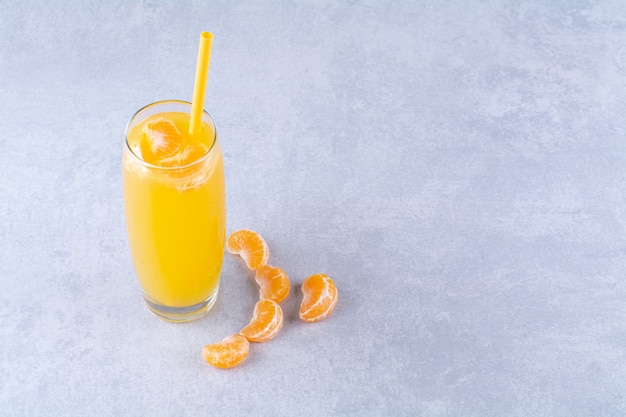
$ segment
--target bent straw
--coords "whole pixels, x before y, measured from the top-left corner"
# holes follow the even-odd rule
[[[202,124],[201,122],[204,103],[205,92],[207,83],[213,35],[207,31],[201,33],[198,55],[191,112],[189,129],[189,133],[193,135],[200,132]]]

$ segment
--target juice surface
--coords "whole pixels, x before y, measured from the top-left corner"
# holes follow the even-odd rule
[[[225,241],[225,189],[222,156],[217,137],[212,127],[205,122],[200,133],[192,136],[188,132],[189,114],[172,112],[153,115],[131,128],[127,136],[128,146],[124,146],[123,167],[124,195],[129,242],[137,277],[146,296],[160,304],[173,307],[186,307],[202,302],[215,294],[218,288]]]

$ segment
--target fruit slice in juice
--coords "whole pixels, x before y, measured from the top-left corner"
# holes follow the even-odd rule
[[[173,155],[180,152],[183,145],[183,137],[180,131],[172,121],[164,118],[158,118],[153,120],[149,119],[143,128],[144,136],[142,143],[142,155],[156,162],[162,159]]]
[[[129,137],[131,147],[134,153],[144,161],[153,165],[168,167],[180,167],[192,163],[206,154],[208,150],[208,144],[204,143],[207,135],[205,131],[197,135],[190,135],[187,130],[189,125],[188,114],[171,112],[166,115],[169,117],[151,117],[134,127]]]

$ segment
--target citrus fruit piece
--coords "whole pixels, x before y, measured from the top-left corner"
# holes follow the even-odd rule
[[[159,160],[159,164],[162,166],[169,166],[173,167],[176,166],[178,167],[190,164],[195,161],[199,159],[207,153],[207,149],[205,145],[198,143],[200,144],[188,144],[173,154],[165,157]]]
[[[269,249],[264,239],[257,233],[250,230],[243,229],[232,233],[227,240],[227,250],[234,254],[239,254],[244,260],[250,269],[255,270],[266,264],[269,256]]]
[[[259,299],[269,299],[278,303],[282,302],[288,295],[290,290],[290,281],[285,271],[280,268],[264,265],[257,270],[255,276],[255,280],[260,287],[259,292]]]
[[[299,314],[300,318],[306,322],[316,322],[326,318],[331,314],[337,304],[338,296],[338,292],[333,280],[324,274],[315,274],[305,279],[302,285],[303,299],[300,307]]]
[[[249,343],[247,339],[240,334],[235,334],[225,338],[220,342],[213,344],[206,345],[203,349],[202,352],[203,357],[207,363],[219,368],[231,368],[241,363],[247,356],[249,352]]]
[[[148,122],[143,128],[144,137],[140,144],[141,150],[141,154],[145,161],[151,163],[158,163],[162,160],[180,153],[183,145],[183,138],[177,126],[170,120],[163,118],[159,118]]]
[[[248,325],[243,328],[240,332],[247,340],[254,342],[264,342],[273,338],[280,330],[283,324],[283,312],[280,306],[275,302],[269,299],[265,299],[257,302],[254,310],[253,317]]]

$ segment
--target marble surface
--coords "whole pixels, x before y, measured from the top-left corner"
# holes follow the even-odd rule
[[[626,7],[625,1],[199,1],[0,1],[0,416],[228,415],[283,416],[622,416],[626,414]],[[239,330],[249,319],[258,291],[239,259],[226,255],[220,296],[210,316],[181,326],[158,320],[142,303],[126,241],[121,188],[121,146],[124,126],[138,107],[165,98],[191,99],[198,35],[205,29],[215,34],[206,108],[216,120],[225,154],[229,232],[248,227],[263,233],[272,250],[270,262],[287,270],[294,287],[284,306],[287,321],[277,339],[253,347],[244,365],[225,372],[202,362],[200,348]],[[333,317],[313,325],[297,319],[301,280],[321,271],[335,278],[341,298]]]

